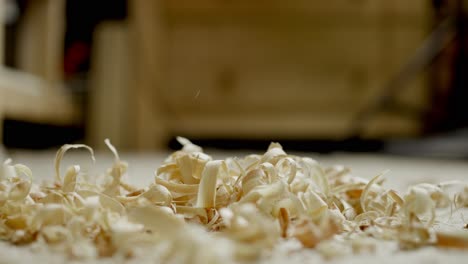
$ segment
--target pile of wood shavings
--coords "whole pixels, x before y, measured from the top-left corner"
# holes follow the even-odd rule
[[[128,165],[121,160],[115,148],[106,139],[106,144],[115,156],[115,162],[103,178],[88,180],[77,165],[69,167],[63,176],[59,165],[66,151],[73,148],[86,148],[95,160],[92,149],[84,145],[65,145],[57,153],[55,164],[55,182],[51,184],[34,185],[31,169],[21,164],[12,165],[8,159],[0,171],[0,239],[16,244],[31,244],[36,247],[67,252],[72,258],[95,258],[119,255],[132,258],[149,249],[158,253],[160,262],[218,263],[229,260],[254,260],[266,255],[282,240],[297,240],[306,248],[313,248],[327,259],[350,253],[358,254],[375,250],[375,240],[397,240],[401,249],[414,249],[425,245],[468,249],[468,238],[466,230],[455,233],[436,232],[432,227],[436,220],[436,208],[459,208],[468,206],[468,185],[462,183],[420,184],[410,187],[405,195],[383,188],[383,172],[370,180],[352,176],[349,169],[341,167],[323,168],[313,159],[286,154],[279,144],[273,142],[264,155],[250,155],[243,158],[229,158],[225,160],[214,160],[185,138],[178,138],[184,149],[171,154],[156,172],[154,183],[141,190],[122,180]],[[453,187],[462,188],[451,197],[445,189]]]

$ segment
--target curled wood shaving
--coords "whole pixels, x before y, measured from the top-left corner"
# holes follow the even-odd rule
[[[124,181],[128,164],[122,161],[116,148],[106,138],[105,143],[114,157],[113,165],[104,173],[103,180],[92,181],[77,165],[70,166],[62,177],[60,169],[61,161],[67,150],[81,148],[88,150],[94,160],[93,150],[85,145],[65,145],[58,150],[55,161],[55,182],[52,186],[34,184],[31,170],[24,165],[5,161],[0,169],[0,239],[16,244],[30,243],[67,252],[72,258],[93,258],[120,255],[127,257],[137,256],[143,248],[158,252],[159,262],[219,263],[231,259],[250,260],[265,256],[282,240],[296,239],[306,248],[313,248],[326,258],[349,254],[371,253],[375,251],[374,241],[380,239],[397,241],[404,250],[430,245],[467,249],[466,235],[436,232],[432,228],[438,208],[468,207],[468,185],[457,182],[413,185],[405,194],[383,188],[384,172],[369,180],[352,175],[351,170],[341,166],[325,168],[312,158],[288,155],[278,143],[272,143],[263,155],[250,155],[240,158],[230,158],[216,161],[187,139],[179,137],[182,149],[171,154],[155,171],[154,182],[143,188],[137,188]],[[451,199],[447,191],[448,186],[463,186]]]
[[[67,144],[63,146],[62,146],[56,154],[55,161],[55,171],[56,173],[55,178],[57,183],[61,183],[60,166],[61,161],[64,155],[68,150],[72,149],[76,149],[83,148],[87,150],[91,153],[91,157],[94,163],[95,159],[93,149],[86,145],[82,144],[75,144],[73,145]]]
[[[330,239],[332,237],[339,232],[339,228],[335,222],[331,218],[327,217],[327,219],[322,219],[319,223],[315,223],[312,221],[306,218],[300,220],[295,223],[293,232],[293,236],[299,240],[304,246],[310,248],[314,248],[323,241]]]
[[[455,195],[454,198],[455,203],[455,207],[459,208],[460,207],[468,207],[468,185],[466,185],[463,190]]]
[[[280,208],[279,220],[280,227],[281,231],[281,235],[284,239],[285,238],[288,236],[288,230],[290,221],[289,216],[288,210],[284,208]]]
[[[205,208],[211,208],[215,207],[216,190],[217,178],[221,167],[225,167],[223,161],[218,160],[214,161],[208,161],[203,171],[202,176],[199,187],[197,199],[196,207]]]
[[[403,206],[405,213],[409,216],[412,214],[419,216],[429,213],[428,226],[431,226],[435,219],[435,209],[436,205],[431,196],[429,192],[425,189],[418,186],[414,186],[409,189],[409,193],[404,197],[405,202]]]

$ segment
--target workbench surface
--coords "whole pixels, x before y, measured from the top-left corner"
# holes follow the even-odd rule
[[[321,155],[310,153],[293,153],[303,156],[310,156],[325,165],[334,165],[338,164],[350,167],[355,175],[369,179],[384,170],[391,170],[386,176],[385,186],[404,193],[408,185],[423,182],[437,183],[442,181],[457,180],[468,182],[468,162],[462,161],[437,160],[367,154],[339,154]],[[445,250],[429,247],[413,251],[403,251],[397,250],[397,245],[392,242],[382,242],[377,247],[377,253],[343,257],[326,261],[312,250],[294,250],[300,246],[295,241],[281,242],[277,249],[273,251],[272,259],[265,260],[264,263],[326,263],[400,263],[464,263],[468,258],[468,251]],[[144,186],[153,181],[155,170],[169,153],[147,153],[143,154],[127,153],[121,153],[120,158],[129,162],[128,181],[136,185]],[[16,247],[0,242],[0,263],[63,263],[67,261],[62,254],[46,252],[34,252],[27,247]],[[13,151],[8,154],[15,163],[23,163],[31,168],[36,182],[46,178],[52,179],[54,174],[53,161],[55,155],[54,151],[32,152]],[[79,162],[83,169],[91,174],[102,172],[112,164],[113,158],[109,153],[96,153],[97,163],[93,164],[87,153],[80,152],[67,154],[62,163],[63,167]],[[468,232],[463,226],[468,222],[468,209],[456,211],[452,216],[446,214],[438,215],[439,221],[434,228],[440,229],[457,229],[463,232]],[[149,253],[147,259],[141,259],[119,260],[110,258],[98,260],[89,260],[75,263],[156,263]],[[228,152],[206,150],[215,158],[224,158],[228,156],[243,156],[248,152]]]

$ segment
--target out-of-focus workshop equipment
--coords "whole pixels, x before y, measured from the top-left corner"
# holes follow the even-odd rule
[[[182,135],[195,138],[307,138],[341,140],[353,134],[353,122],[357,114],[382,95],[385,85],[423,41],[430,30],[431,16],[431,2],[426,0],[406,1],[337,1],[318,3],[302,0],[286,1],[216,1],[212,0],[194,1],[159,1],[129,0],[129,24],[103,24],[97,32],[95,50],[92,93],[113,97],[108,103],[92,104],[95,119],[89,128],[97,143],[108,133],[123,133],[116,144],[152,149],[165,144],[168,137]],[[423,72],[398,93],[396,100],[417,113],[412,115],[383,111],[372,117],[365,123],[363,136],[369,138],[382,138],[419,135],[422,125],[420,113],[427,109],[430,94]],[[135,134],[121,131],[123,126],[134,129]],[[110,86],[107,82],[108,76],[118,76]],[[127,121],[117,118],[122,113]]]
[[[0,0],[0,133],[1,139],[2,125],[4,118],[41,123],[66,125],[75,124],[80,121],[80,112],[71,95],[63,86],[63,72],[62,68],[63,58],[63,48],[65,17],[65,0],[45,0],[29,1],[28,6],[18,27],[15,54],[17,69],[8,68],[4,66],[4,45],[5,41],[4,30],[6,26],[4,16],[7,10],[8,0]]]
[[[181,135],[197,139],[308,139],[340,142],[359,134],[359,138],[384,140],[394,138],[419,136],[427,127],[426,115],[435,100],[433,71],[429,77],[419,62],[413,67],[420,56],[418,50],[438,22],[446,18],[434,9],[435,1],[353,1],[337,0],[324,4],[302,0],[282,1],[241,0],[237,1],[137,0],[128,1],[128,17],[125,21],[101,22],[96,19],[88,34],[96,27],[92,41],[88,94],[83,102],[87,108],[81,111],[71,93],[71,89],[63,89],[65,71],[68,83],[68,38],[71,24],[76,28],[89,27],[89,21],[74,13],[76,22],[68,23],[65,39],[65,12],[68,20],[70,9],[100,16],[116,6],[110,1],[97,2],[89,1],[39,0],[26,2],[15,36],[15,70],[2,66],[0,82],[0,117],[9,119],[52,124],[77,124],[84,121],[86,126],[86,141],[93,146],[102,146],[102,138],[110,137],[118,148],[154,149],[164,147],[172,136]],[[390,97],[396,108],[374,111],[384,99]],[[67,55],[63,66],[64,37]],[[0,0],[5,7],[14,0]]]
[[[395,105],[394,98],[405,89],[407,84],[416,76],[425,70],[441,51],[455,38],[456,29],[455,25],[456,17],[449,16],[442,21],[408,60],[388,83],[383,89],[381,95],[365,108],[360,111],[353,122],[354,129],[352,130],[355,136],[360,136],[365,130],[367,124],[372,116],[384,110],[393,108],[402,111],[409,111],[403,107]],[[410,114],[418,114],[418,111],[414,111],[414,109],[409,109]]]

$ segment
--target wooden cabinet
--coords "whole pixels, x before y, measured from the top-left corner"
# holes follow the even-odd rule
[[[132,0],[130,18],[138,55],[135,68],[141,67],[138,93],[150,95],[147,103],[155,114],[164,117],[152,120],[141,119],[140,124],[164,127],[164,135],[181,135],[196,137],[274,137],[343,138],[349,135],[353,117],[380,94],[384,86],[421,43],[427,33],[430,16],[430,1],[417,0],[413,1],[330,0],[325,2],[302,0],[283,1],[275,0],[202,0],[198,1],[182,0],[150,1]],[[417,134],[420,120],[398,114],[385,113],[377,115],[369,125],[367,137],[407,136]],[[427,106],[427,91],[422,73],[414,82],[409,83],[400,100],[422,110]],[[143,139],[140,147],[152,148],[151,143],[146,146]],[[159,137],[154,134],[141,137]]]

